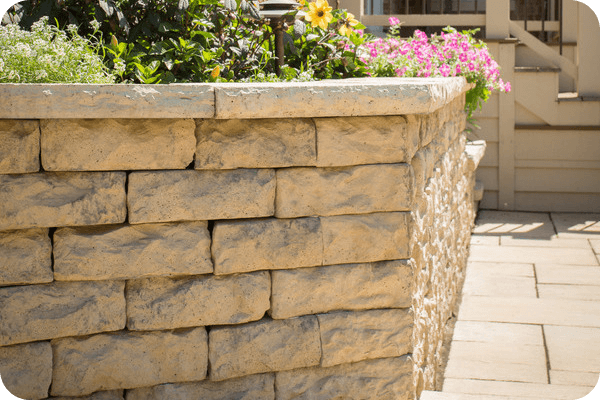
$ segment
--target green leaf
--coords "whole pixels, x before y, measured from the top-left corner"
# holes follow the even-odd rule
[[[295,20],[293,27],[293,29],[294,35],[296,39],[302,36],[306,33],[306,25],[303,21],[299,20]]]
[[[237,8],[237,4],[236,0],[224,0],[224,5],[228,10],[235,11]]]

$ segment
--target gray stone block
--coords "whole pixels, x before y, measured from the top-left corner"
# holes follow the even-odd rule
[[[195,381],[204,379],[207,371],[207,334],[205,328],[196,328],[191,330],[169,331],[140,333],[132,332],[101,334],[83,338],[65,338],[52,341],[54,356],[54,368],[51,392],[52,396],[78,396],[87,395],[96,391],[149,386],[170,382]]]
[[[188,275],[211,273],[213,269],[210,253],[210,235],[205,221],[198,222],[104,226],[76,228],[59,228],[54,235],[54,275],[56,280],[86,280],[129,279],[153,276]]]
[[[242,221],[222,221],[216,223],[213,232],[212,252],[215,265],[215,274],[226,274],[268,269],[282,269],[321,265],[323,257],[323,237],[319,218],[279,219],[271,218],[267,219]]]
[[[99,332],[123,329],[125,325],[125,313],[124,282],[112,281],[102,282],[55,282],[51,284],[0,288],[0,321],[0,345],[5,345],[70,336],[85,335]]]
[[[269,168],[316,165],[316,144],[314,123],[309,119],[249,119],[219,120],[207,119],[198,121],[196,132],[197,142],[195,164],[196,169]]]
[[[272,299],[271,316],[276,319],[284,319],[302,315],[322,313],[337,310],[362,310],[386,308],[406,308],[411,306],[412,271],[407,261],[388,261],[383,262],[364,264],[354,264],[276,271],[272,271]]]
[[[63,173],[45,173],[18,175],[0,175],[0,230],[21,229],[36,227],[56,227],[63,226],[111,224],[124,222],[127,214],[125,187],[126,174],[122,172],[65,172]]]
[[[133,172],[129,176],[128,196],[129,223],[164,222],[186,220],[207,220],[264,217],[274,215],[275,171],[270,169],[241,169],[224,171],[187,171]]]
[[[277,170],[276,217],[283,218],[317,215],[321,216],[396,211],[408,211],[411,207],[414,178],[409,164],[389,164],[334,168],[293,168]]]
[[[190,278],[157,278],[128,281],[126,293],[128,321],[127,325],[130,330],[151,330],[198,326],[238,324],[261,319],[270,307],[270,277],[268,271],[224,277],[205,276]]]
[[[18,174],[35,172],[39,171],[40,165],[40,134],[39,121],[35,120],[20,120],[2,119],[0,122],[0,174]]]
[[[195,122],[191,119],[52,119],[41,121],[41,152],[43,168],[47,171],[94,171],[119,170],[184,169],[192,162],[196,143],[194,134]]]
[[[278,321],[268,319],[236,327],[218,327],[211,329],[209,336],[210,379],[216,381],[224,380],[252,374],[285,370],[318,365],[321,357],[321,349],[318,324],[315,315],[307,317]]]
[[[26,230],[20,230],[0,232],[0,286],[20,284],[47,283],[53,281],[52,260],[52,247],[48,231],[48,229],[28,229]]]

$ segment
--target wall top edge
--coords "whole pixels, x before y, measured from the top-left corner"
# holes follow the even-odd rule
[[[154,85],[130,84],[103,85],[85,84],[0,84],[0,119],[108,118],[212,118],[221,119],[244,118],[281,118],[328,117],[423,114],[432,112],[448,103],[472,87],[461,77],[449,78],[363,78],[309,82],[255,83],[201,83]]]

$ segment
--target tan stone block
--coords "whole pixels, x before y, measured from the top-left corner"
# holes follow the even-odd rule
[[[188,275],[208,273],[213,271],[210,253],[211,238],[205,221],[198,222],[108,226],[104,227],[60,228],[54,233],[54,276],[56,280],[78,280],[130,279],[153,276],[176,275]]]
[[[553,283],[551,284],[538,284],[537,288],[540,298],[563,299],[579,300],[596,301],[600,301],[600,285],[558,284]]]
[[[600,286],[600,267],[590,266],[564,265],[540,264],[536,264],[535,268],[537,277],[537,282],[543,284],[559,284],[582,285],[591,285]]]
[[[50,119],[40,121],[42,166],[48,171],[86,171],[152,169],[184,169],[192,162],[196,143],[194,134],[195,122],[191,119]]]
[[[412,271],[407,261],[387,261],[375,263],[340,265],[323,267],[276,271],[272,271],[272,303],[271,314],[273,318],[279,319],[290,318],[295,316],[328,312],[335,310],[362,310],[388,308],[409,308],[411,303]]]
[[[228,399],[243,400],[275,400],[274,383],[274,374],[257,374],[218,382],[206,381],[187,383],[170,383],[152,387],[129,390],[127,396],[127,400],[181,400],[191,399],[214,400]]]
[[[413,328],[413,318],[407,309],[390,309],[386,310],[374,310],[359,312],[337,312],[317,315],[319,322],[323,352],[321,366],[325,367],[377,358],[398,357],[412,352],[411,340]]]
[[[237,324],[261,319],[270,307],[270,276],[268,272],[260,272],[222,277],[206,276],[190,278],[157,278],[128,281],[126,293],[128,322],[127,327],[131,330],[153,330],[197,326]]]
[[[419,145],[419,120],[413,117],[409,119],[403,116],[376,116],[372,117],[316,118],[318,156],[317,165],[322,167],[388,163],[403,163],[410,162]]]
[[[241,169],[226,171],[189,171],[134,172],[130,174],[127,200],[130,223],[163,222],[185,220],[206,220],[263,217],[274,215],[275,183],[275,171],[268,169]]]
[[[344,364],[327,368],[308,368],[276,373],[276,386],[277,398],[282,400],[293,399],[328,399],[341,398],[350,400],[367,399],[405,400],[412,399],[412,363],[408,357],[397,357],[372,360],[349,364]]]
[[[39,342],[27,344],[4,347],[0,347],[0,374],[4,387],[15,396],[26,399],[42,399],[47,397],[49,388],[52,381],[52,351],[50,342]]]
[[[72,282],[68,283],[56,282],[51,284],[0,288],[0,320],[4,321],[0,326],[0,345],[12,344],[67,336],[84,335],[99,332],[123,329],[125,325],[125,311],[124,282],[110,281],[103,282]]]
[[[411,208],[414,179],[410,165],[406,164],[388,164],[335,168],[293,168],[277,170],[276,216],[282,218],[317,215],[325,216],[330,215],[353,214],[360,214],[384,211],[407,211]]]
[[[557,385],[574,385],[581,386],[594,387],[598,385],[599,379],[599,372],[590,372],[568,371],[555,370],[551,369],[549,372],[550,376],[550,382]]]
[[[207,371],[207,334],[204,328],[186,330],[138,333],[132,332],[101,334],[83,338],[73,338],[57,339],[52,342],[54,354],[54,370],[51,395],[72,396],[86,395],[96,391],[151,386],[163,383],[203,380]]]
[[[283,269],[321,265],[323,258],[323,237],[319,218],[279,219],[270,219],[239,221],[226,221],[216,222],[212,234],[212,253],[215,265],[215,274],[226,274],[244,272],[265,269]]]
[[[0,122],[0,174],[16,174],[36,172],[39,171],[40,165],[39,159],[40,149],[40,134],[39,121],[35,120],[10,120],[2,119]]]
[[[48,233],[48,229],[30,229],[28,230],[20,230],[0,232],[0,286],[18,284],[46,283],[53,281],[52,264],[52,246]]]
[[[324,239],[324,259],[323,263],[327,265],[388,260],[405,259],[410,256],[409,246],[410,232],[410,213],[394,212],[392,213],[376,213],[364,215],[349,215],[325,217],[321,218],[321,222]]]
[[[125,186],[126,174],[122,172],[72,172],[70,173],[46,173],[19,175],[0,175],[0,230],[19,229],[34,227],[52,227],[78,225],[92,225],[118,223],[124,222],[127,212],[125,200]]]
[[[196,150],[195,169],[202,169],[267,168],[316,165],[316,136],[314,123],[309,119],[244,119],[222,120],[207,119],[198,121],[196,132],[197,143]]]
[[[543,335],[540,325],[526,324],[517,324],[458,320],[455,325],[453,335],[453,341],[498,343],[505,345],[509,345],[518,343],[524,345],[536,345],[543,346]]]
[[[216,381],[224,380],[257,373],[279,371],[318,365],[321,357],[321,348],[317,318],[312,316],[279,321],[267,319],[257,322],[235,327],[217,327],[210,330],[209,337],[209,358],[211,366],[210,379]]]
[[[124,400],[124,395],[123,390],[111,390],[109,391],[101,391],[93,393],[87,396],[78,396],[76,397],[68,396],[52,397],[47,399],[56,400]]]

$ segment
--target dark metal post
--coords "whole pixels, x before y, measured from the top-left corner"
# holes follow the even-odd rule
[[[558,1],[559,5],[559,52],[561,56],[563,53],[563,2],[564,1],[560,0]]]
[[[261,3],[262,10],[261,8],[260,14],[262,18],[268,18],[275,37],[275,53],[277,60],[275,68],[277,75],[281,75],[281,71],[282,67],[285,63],[284,32],[284,23],[294,21],[295,16],[291,14],[300,5],[293,0],[268,0]],[[301,11],[296,13],[297,17],[305,14]]]
[[[527,0],[524,0],[524,27],[525,31],[527,31],[528,15],[528,4]]]

